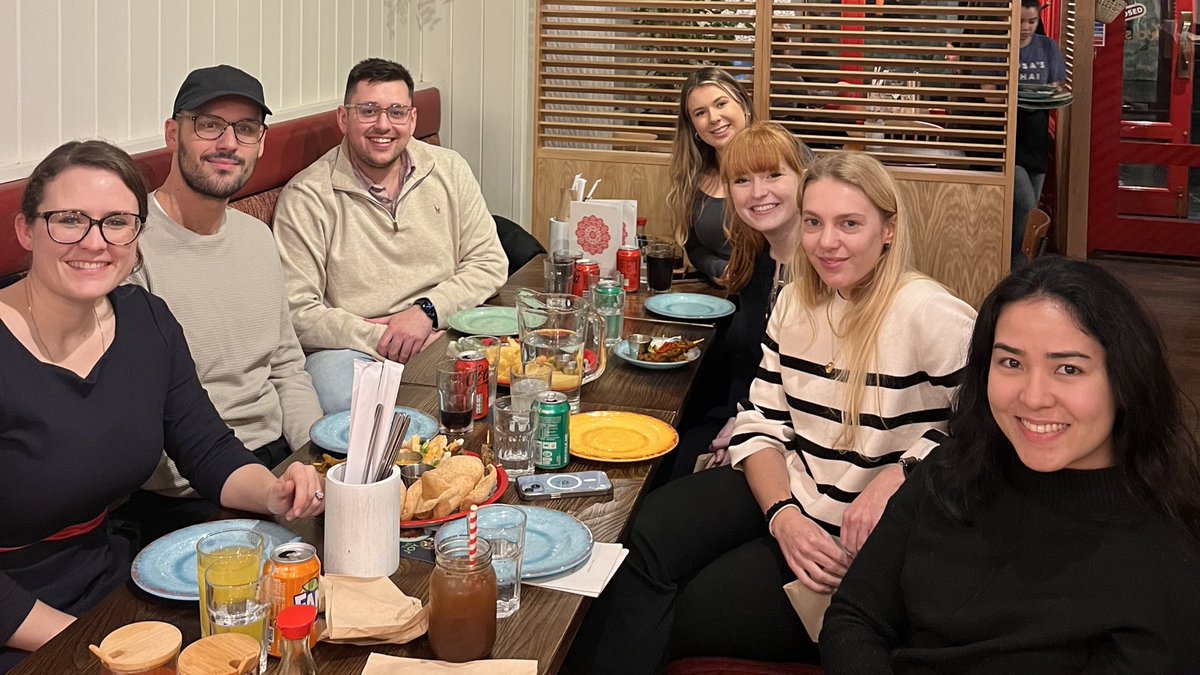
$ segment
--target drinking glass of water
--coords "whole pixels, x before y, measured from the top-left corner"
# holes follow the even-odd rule
[[[478,509],[478,536],[488,542],[491,548],[493,568],[496,576],[497,598],[497,618],[505,618],[515,613],[520,607],[521,565],[527,520],[525,512],[514,506],[494,504]]]
[[[251,637],[260,644],[259,669],[255,672],[264,673],[266,669],[268,648],[267,629],[271,605],[270,588],[270,578],[263,579],[260,566],[259,571],[252,580],[247,580],[244,566],[237,565],[237,561],[218,559],[207,568],[204,579],[207,615],[212,634],[239,633]]]
[[[601,276],[597,282],[590,289],[592,304],[596,311],[604,321],[605,328],[604,345],[611,350],[622,338],[626,296],[623,284],[623,276],[618,272],[611,272]]]
[[[493,409],[492,443],[497,461],[511,477],[533,474],[534,464],[534,454],[530,448],[532,432],[531,413],[529,408],[518,408],[513,396],[505,396],[494,400]]]
[[[509,375],[510,388],[513,410],[528,412],[532,406],[535,398],[539,393],[550,390],[554,370],[550,365],[536,362],[526,363],[517,363],[512,365]]]

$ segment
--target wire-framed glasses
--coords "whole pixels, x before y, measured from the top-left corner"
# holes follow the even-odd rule
[[[108,244],[122,246],[131,244],[137,239],[144,226],[144,219],[136,214],[121,212],[112,213],[97,219],[79,211],[71,210],[42,211],[39,215],[46,220],[48,233],[52,240],[61,244],[74,244],[83,240],[92,227],[98,227],[102,237]]]
[[[392,123],[398,124],[407,121],[415,106],[395,104],[385,108],[373,103],[365,103],[361,104],[349,104],[342,106],[348,110],[353,110],[358,120],[364,123],[374,123],[382,112],[386,110],[388,118]]]

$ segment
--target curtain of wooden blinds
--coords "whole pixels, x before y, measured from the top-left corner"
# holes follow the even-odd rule
[[[847,147],[867,150],[887,163],[1003,172],[1009,123],[1009,65],[1014,53],[1012,0],[862,0],[828,1],[577,0],[538,3],[537,146],[669,152],[674,131],[678,88],[688,73],[705,64],[725,68],[752,90],[756,115],[776,120],[817,149]]]

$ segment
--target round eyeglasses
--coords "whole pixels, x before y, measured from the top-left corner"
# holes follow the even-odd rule
[[[243,145],[253,145],[261,142],[268,125],[256,120],[247,119],[234,122],[230,122],[216,115],[205,114],[181,115],[192,121],[195,134],[203,140],[216,140],[222,136],[227,128],[232,126],[236,140]]]
[[[71,210],[44,211],[38,215],[46,220],[48,233],[51,239],[60,244],[76,244],[84,239],[93,226],[99,228],[101,236],[108,244],[122,246],[131,244],[137,239],[144,227],[144,219],[136,214],[122,212],[112,213],[97,220],[82,212]]]

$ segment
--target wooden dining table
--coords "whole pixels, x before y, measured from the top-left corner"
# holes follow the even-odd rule
[[[185,646],[200,637],[198,603],[161,599],[144,591],[129,580],[11,672],[15,675],[93,673],[99,668],[87,645],[98,644],[112,630],[137,621],[165,621],[181,628]],[[513,616],[499,620],[493,658],[536,659],[539,673],[557,673],[591,600],[583,596],[526,585],[522,588],[521,609]],[[614,359],[608,361],[604,375],[582,388],[581,411],[618,410],[641,413],[675,426],[681,415],[702,359],[674,370],[658,371],[639,368]],[[620,542],[661,458],[628,463],[595,462],[574,457],[563,471],[601,470],[607,473],[614,487],[612,495],[540,501],[535,504],[569,513],[584,523],[591,531],[595,542]],[[360,674],[371,652],[422,658],[434,658],[424,636],[404,645],[352,646],[320,642],[312,651],[320,672],[326,675]],[[437,417],[439,396],[426,367],[445,351],[450,336],[444,336],[439,343],[431,345],[407,366],[396,402]],[[626,314],[625,333],[649,331],[656,335],[680,334],[691,339],[712,338],[716,329],[710,325],[667,321],[642,317],[639,306]],[[428,602],[428,579],[433,566],[426,562],[404,557],[391,579],[405,594]],[[536,259],[513,275],[497,297],[510,299],[518,286],[540,288],[541,260]],[[279,522],[322,551],[324,540],[324,518]],[[309,442],[274,470],[279,474],[292,462],[317,462],[322,451]],[[487,426],[479,423],[467,441],[467,449],[479,449],[487,433]],[[512,504],[521,503],[512,482],[499,501]],[[272,658],[267,673],[276,672],[280,663]],[[222,517],[249,517],[245,514],[225,513]]]

